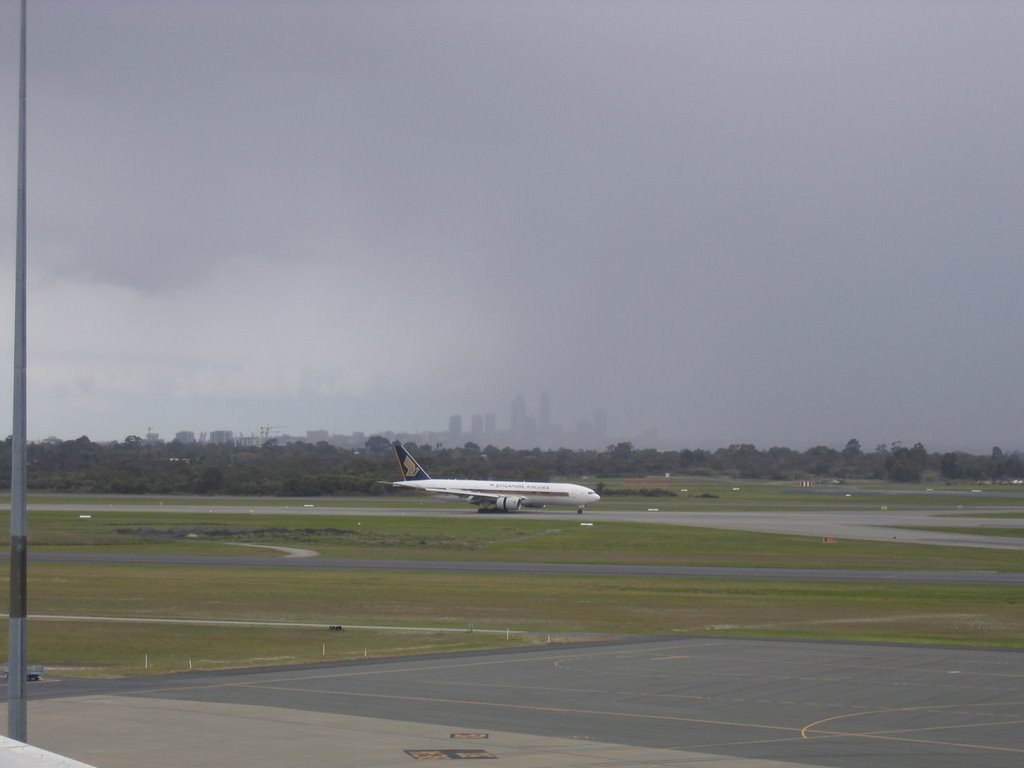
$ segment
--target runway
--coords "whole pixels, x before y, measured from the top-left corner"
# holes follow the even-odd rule
[[[204,766],[357,765],[371,768],[442,759],[461,752],[508,766],[594,767],[708,765],[717,768],[896,765],[902,768],[959,768],[965,765],[1017,768],[1024,756],[1024,653],[837,643],[694,638],[653,639],[586,646],[552,646],[516,651],[121,680],[46,682],[32,688],[30,735],[35,744],[101,766]]]
[[[737,510],[733,508],[720,509],[713,506],[701,509],[673,510],[648,509],[640,510],[614,509],[614,502],[602,502],[582,516],[563,509],[510,513],[504,516],[530,520],[652,523],[848,539],[1018,550],[1024,551],[1024,507],[1019,505],[972,506],[972,494],[960,494],[964,502],[960,509],[916,507],[885,508],[872,504],[869,498],[831,500],[828,506],[796,509],[780,505],[778,509]],[[494,518],[495,514],[480,514],[470,507],[435,508],[412,500],[407,506],[384,507],[350,507],[330,506],[330,499],[316,506],[285,503],[259,506],[242,503],[211,506],[192,503],[174,504],[141,500],[136,504],[48,504],[31,506],[42,509],[94,515],[113,510],[118,511],[208,514],[355,516]],[[986,528],[1020,529],[1021,536],[994,536],[985,534]],[[972,529],[970,533],[948,530],[920,530],[925,528]],[[1007,513],[1021,516],[993,517]]]

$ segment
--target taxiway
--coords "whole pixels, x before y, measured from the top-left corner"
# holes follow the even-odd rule
[[[506,768],[664,766],[697,765],[730,768],[862,767],[868,765],[897,765],[907,768],[959,768],[965,765],[1016,768],[1024,757],[1024,654],[1018,652],[839,643],[692,638],[639,640],[586,646],[547,646],[519,651],[497,652],[107,681],[49,681],[33,688],[31,738],[37,745],[107,768],[126,766],[262,767],[357,765],[370,768],[452,758],[457,754],[501,761]]]

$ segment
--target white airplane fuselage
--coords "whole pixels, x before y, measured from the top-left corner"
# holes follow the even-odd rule
[[[536,507],[555,505],[580,507],[595,502],[600,498],[596,492],[581,485],[566,483],[545,483],[535,482],[437,479],[394,481],[393,486],[412,488],[442,499],[467,501],[473,498],[493,498],[497,508]]]

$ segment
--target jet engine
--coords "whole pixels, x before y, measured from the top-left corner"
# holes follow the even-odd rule
[[[523,498],[518,496],[502,496],[495,499],[495,506],[497,510],[506,512],[517,511],[521,508],[523,502]]]

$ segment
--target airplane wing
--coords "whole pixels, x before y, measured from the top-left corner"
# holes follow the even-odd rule
[[[461,490],[457,488],[445,487],[436,487],[438,488],[423,487],[419,490],[447,498],[459,500],[479,506],[495,506],[509,511],[513,511],[520,508],[521,503],[525,500],[523,496],[514,492],[500,493],[496,492]]]
[[[506,498],[510,496],[514,497],[514,494],[492,494],[476,492],[461,492],[452,494],[466,501],[478,505],[488,503],[496,503],[501,498]]]
[[[424,487],[419,489],[428,493],[439,494],[460,499],[472,503],[477,503],[492,502],[503,496],[513,495],[515,494],[505,494],[491,493],[476,491],[467,491],[446,487],[431,488],[429,487]]]

